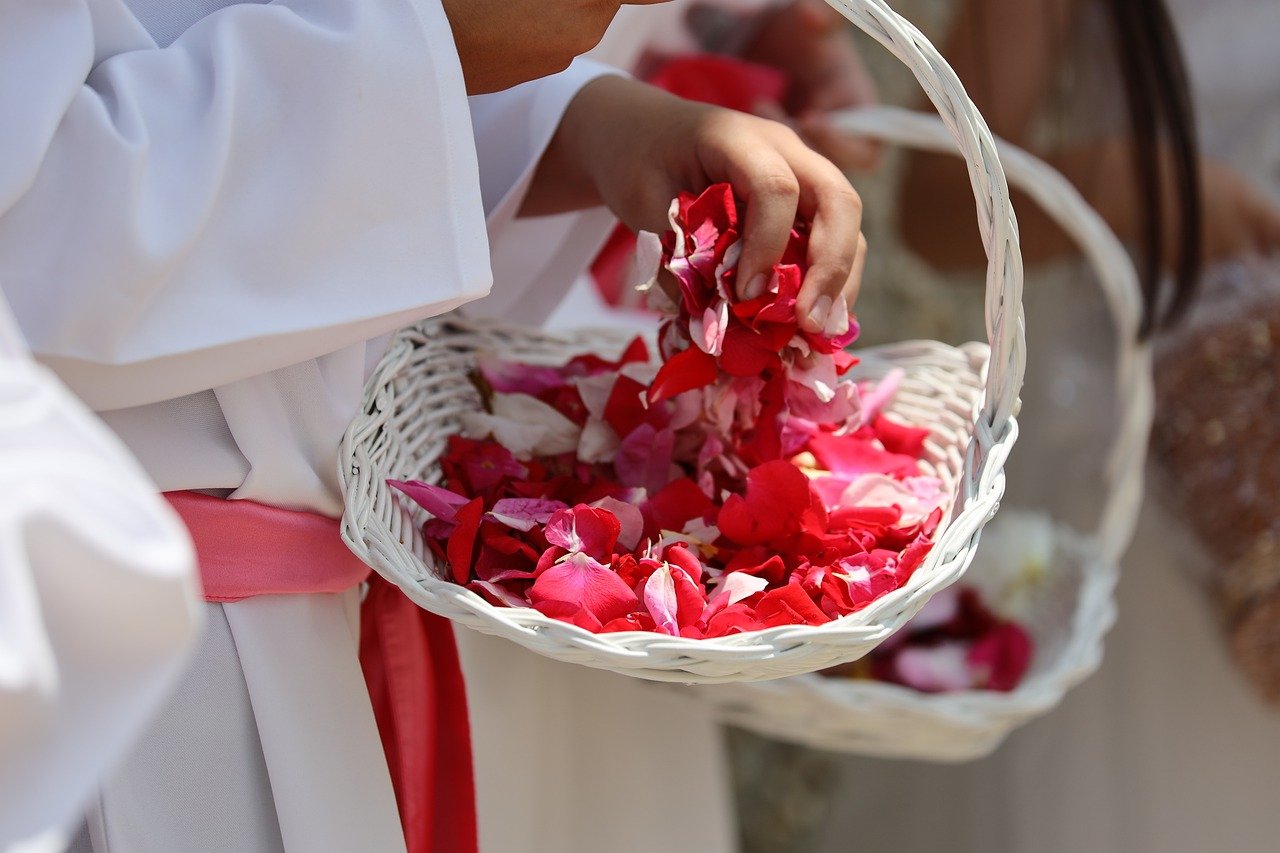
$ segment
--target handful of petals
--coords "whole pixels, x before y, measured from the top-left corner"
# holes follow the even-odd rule
[[[639,338],[615,362],[587,354],[555,367],[481,359],[474,378],[484,409],[466,416],[441,459],[441,484],[391,482],[431,516],[422,530],[431,548],[451,566],[454,579],[498,606],[527,607],[594,632],[647,631],[691,638],[708,638],[790,624],[821,624],[860,609],[907,582],[928,552],[946,500],[941,481],[923,474],[919,461],[929,431],[893,422],[877,410],[892,393],[896,377],[868,386],[840,379],[857,361],[843,350],[857,337],[856,323],[836,338],[804,332],[796,325],[794,305],[805,270],[808,225],[799,221],[764,293],[746,301],[735,294],[740,209],[727,184],[673,201],[669,233],[641,236],[642,247],[679,282],[679,302],[661,322],[657,365]]]

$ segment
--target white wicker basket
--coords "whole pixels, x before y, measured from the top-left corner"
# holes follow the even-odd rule
[[[952,510],[938,530],[932,552],[904,588],[888,594],[864,610],[821,626],[789,626],[707,640],[694,640],[644,632],[594,634],[531,609],[496,607],[452,581],[423,546],[418,529],[421,518],[392,497],[386,478],[437,478],[435,463],[449,434],[459,429],[458,414],[479,404],[467,377],[478,351],[489,350],[514,359],[562,361],[584,350],[607,351],[621,346],[617,334],[589,333],[561,336],[452,318],[433,319],[398,334],[367,389],[363,409],[344,437],[340,466],[346,504],[342,534],[353,551],[423,607],[479,631],[504,636],[549,657],[659,681],[696,682],[751,681],[804,673],[862,657],[911,618],[935,592],[960,578],[972,559],[980,529],[994,514],[1004,489],[1003,465],[1018,433],[1013,417],[1025,362],[1022,310],[1022,264],[1007,185],[990,132],[950,68],[927,40],[881,0],[840,0],[832,4],[907,63],[933,101],[968,165],[988,264],[986,317],[990,346],[975,343],[959,349],[928,341],[881,349],[865,362],[868,372],[901,365],[908,374],[894,412],[901,419],[933,428],[927,464],[953,488]]]
[[[957,761],[979,757],[993,751],[1013,728],[1051,709],[1069,689],[1094,671],[1101,660],[1103,637],[1115,619],[1114,592],[1121,557],[1131,538],[1141,500],[1146,444],[1152,417],[1153,396],[1150,347],[1138,341],[1141,300],[1136,272],[1122,245],[1062,175],[1019,149],[1001,143],[1000,155],[1012,183],[1028,192],[1082,246],[1107,298],[1117,337],[1117,390],[1121,415],[1106,474],[1109,487],[1097,530],[1085,534],[1057,524],[1050,576],[1029,625],[1038,646],[1032,667],[1021,685],[1011,692],[971,691],[930,695],[892,684],[809,674],[763,684],[721,685],[697,689],[698,697],[718,705],[725,721],[787,741],[830,750],[885,756]],[[850,131],[940,152],[949,148],[945,129],[931,116],[880,107],[848,113],[840,121]],[[983,573],[984,541],[971,572]]]

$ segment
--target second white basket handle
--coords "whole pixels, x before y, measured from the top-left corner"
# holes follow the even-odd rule
[[[1108,490],[1096,534],[1104,557],[1117,561],[1129,545],[1142,499],[1146,451],[1154,404],[1151,347],[1139,338],[1142,304],[1138,275],[1128,254],[1110,228],[1067,179],[1050,166],[1013,144],[997,140],[997,151],[1010,181],[1033,199],[1078,243],[1096,274],[1111,313],[1117,339],[1116,390],[1120,415],[1117,433],[1111,447],[1106,470]],[[873,107],[833,113],[833,120],[842,130],[924,150],[956,154],[952,139],[941,122],[931,115],[893,107]]]
[[[965,160],[976,202],[979,228],[988,259],[985,320],[991,352],[982,420],[975,433],[984,453],[1014,426],[1012,422],[1025,370],[1025,334],[1022,303],[1023,267],[1017,226],[999,153],[991,132],[953,70],[923,34],[881,0],[825,0],[833,8],[888,49],[911,70],[934,105],[960,155]],[[987,468],[993,477],[1000,466]]]

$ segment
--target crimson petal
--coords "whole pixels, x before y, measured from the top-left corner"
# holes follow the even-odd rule
[[[683,350],[675,354],[662,365],[649,388],[648,396],[651,404],[673,397],[681,393],[703,387],[712,383],[717,377],[716,358],[695,347]]]

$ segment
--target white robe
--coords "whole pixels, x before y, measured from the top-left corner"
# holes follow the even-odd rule
[[[510,91],[468,100],[447,20],[438,0],[296,0],[232,6],[224,0],[44,0],[0,7],[0,281],[35,352],[118,431],[163,490],[196,488],[337,515],[336,446],[389,333],[412,320],[445,311],[485,294],[491,284],[485,221],[499,234],[515,212],[533,167],[573,93],[601,70],[587,64]],[[104,785],[76,848],[103,850],[394,850],[403,848],[387,773],[355,655],[355,592],[338,596],[284,596],[206,607],[210,629],[181,688],[121,770]],[[584,213],[578,233],[603,232],[608,219]]]
[[[172,687],[200,630],[200,614],[193,552],[184,529],[116,438],[45,369],[31,361],[6,305],[0,298],[0,849],[54,849],[105,771],[115,764]]]

